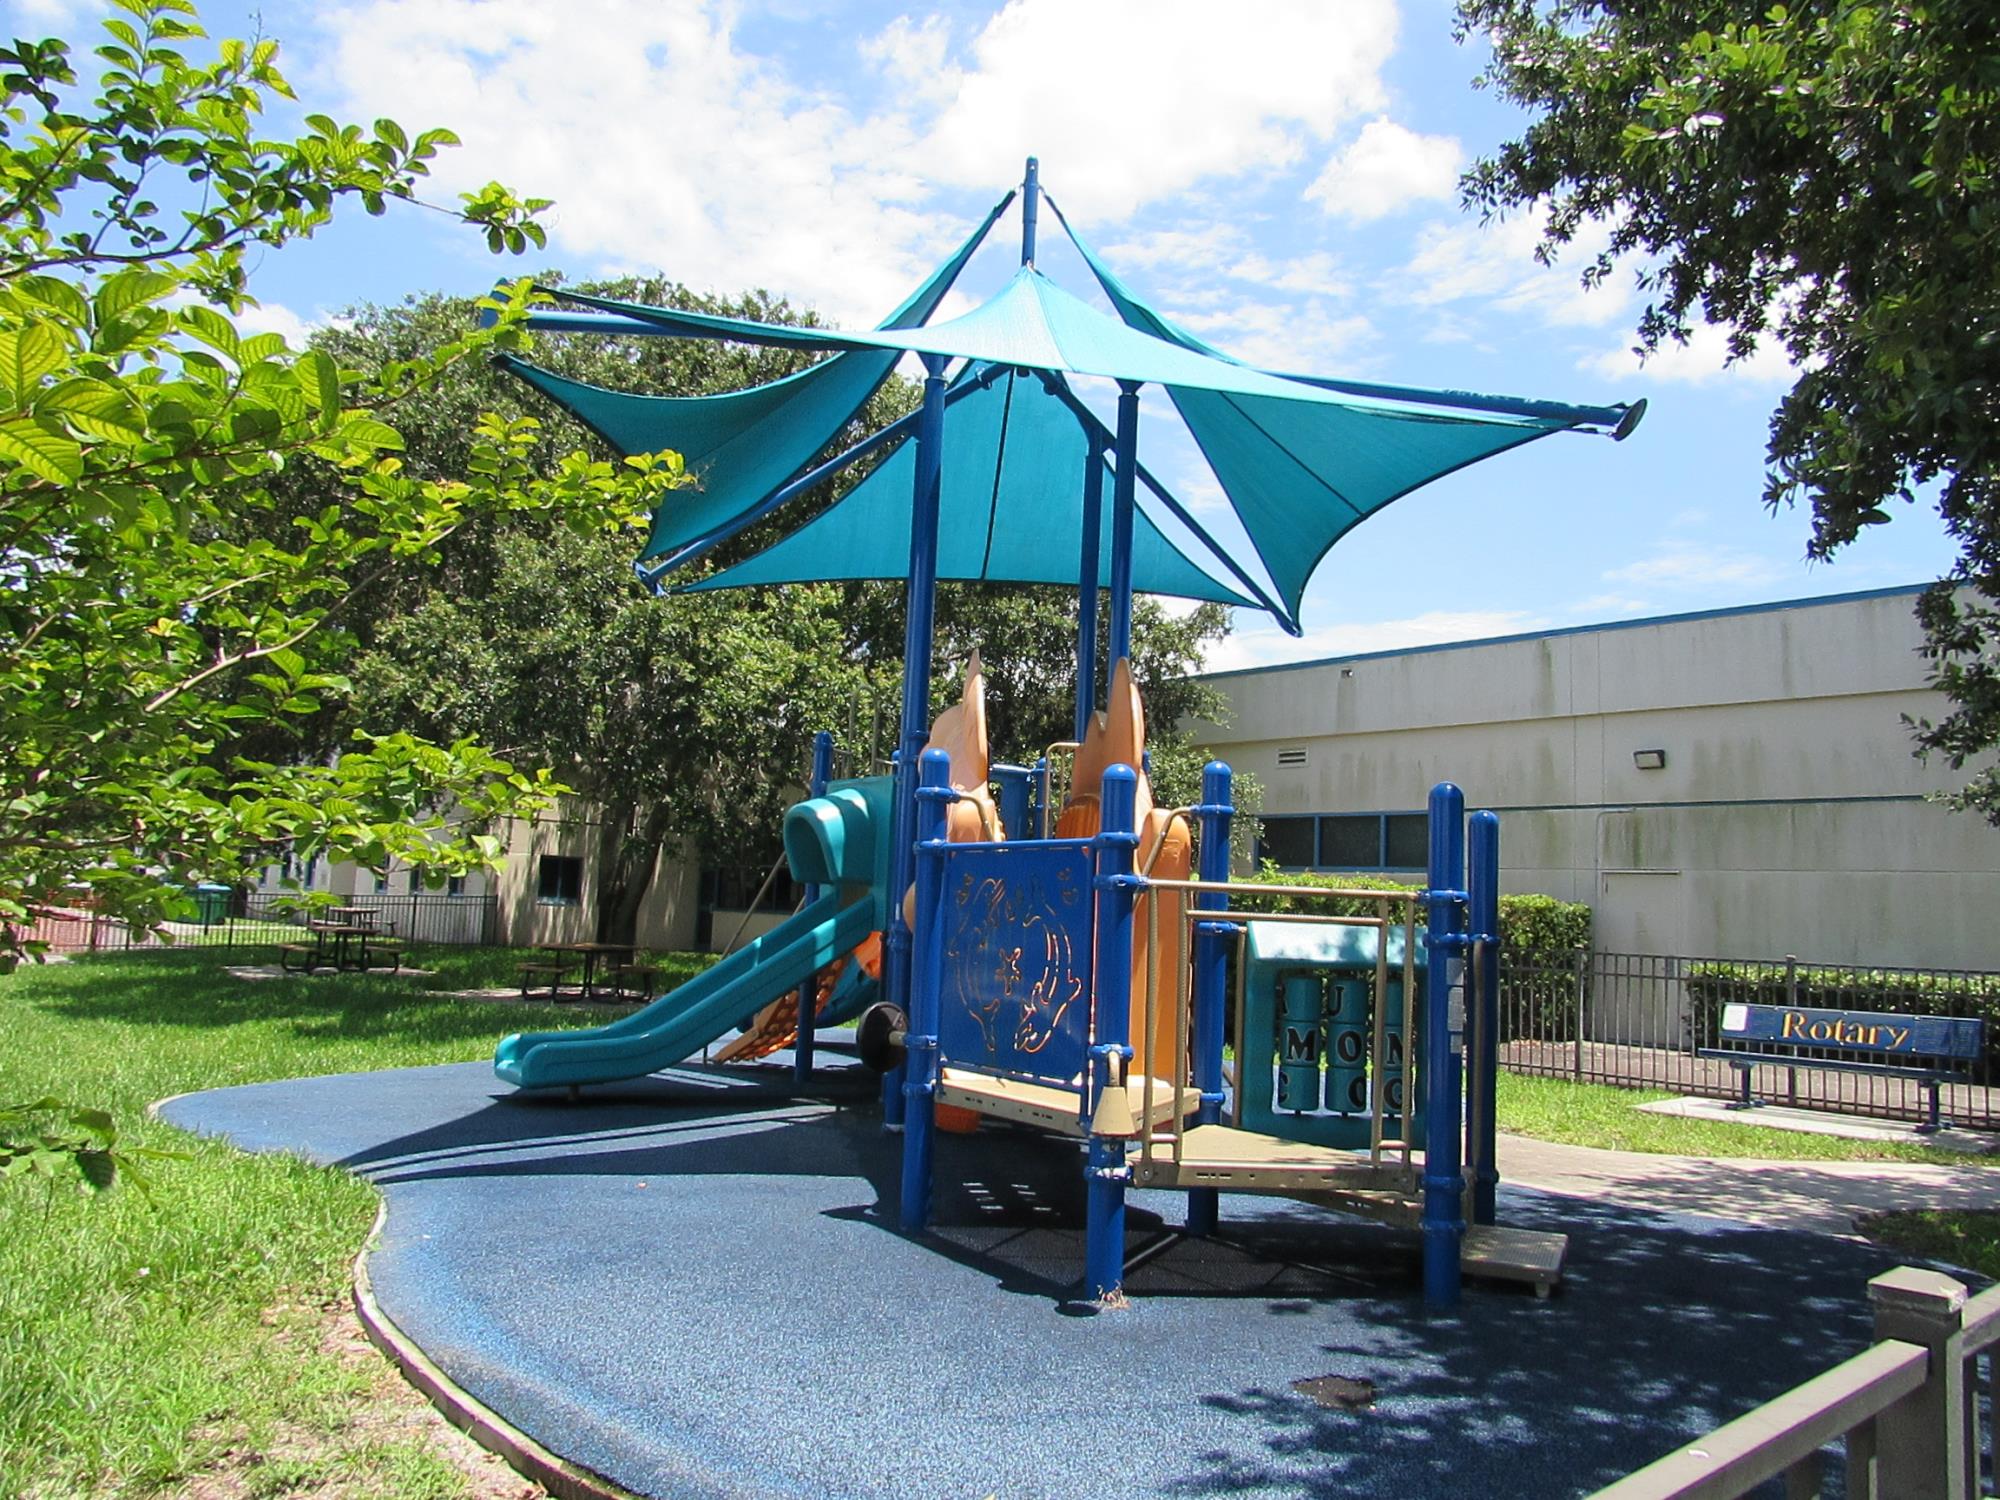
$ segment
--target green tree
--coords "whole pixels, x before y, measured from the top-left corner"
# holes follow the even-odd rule
[[[1649,299],[1637,327],[1642,349],[1686,338],[1698,318],[1725,327],[1738,357],[1767,336],[1782,343],[1802,372],[1771,419],[1766,504],[1812,506],[1811,555],[1827,556],[1922,493],[1933,496],[1961,556],[1919,605],[1935,682],[1955,704],[1943,721],[1915,725],[1918,749],[1960,770],[2000,742],[2000,268],[2000,34],[1991,0],[1815,0],[1792,6],[1749,0],[1459,0],[1459,29],[1491,38],[1493,53],[1484,81],[1535,114],[1533,123],[1464,179],[1466,201],[1489,214],[1545,206],[1544,256],[1556,255],[1585,225],[1608,225],[1610,246],[1582,270],[1589,283],[1629,258]],[[2000,822],[2000,771],[1988,765],[1948,800]]]
[[[347,690],[336,623],[360,590],[436,560],[446,542],[481,516],[528,514],[583,533],[629,523],[680,477],[674,463],[540,458],[533,422],[484,419],[454,476],[406,472],[393,411],[470,360],[519,341],[524,287],[491,298],[498,324],[362,374],[319,352],[294,353],[276,335],[245,336],[232,319],[248,299],[248,253],[312,235],[344,200],[374,211],[411,199],[446,131],[409,137],[390,120],[367,132],[313,114],[295,141],[257,133],[266,102],[291,96],[270,42],[221,41],[205,64],[184,54],[203,35],[186,0],[116,0],[90,99],[62,41],[18,42],[0,52],[0,675],[0,917],[12,953],[39,906],[83,887],[114,913],[145,923],[177,909],[158,876],[236,875],[256,849],[278,842],[375,863],[398,855],[457,870],[494,852],[482,824],[547,798],[549,777],[521,773],[470,739],[435,745],[399,731],[359,737],[332,759],[259,760],[242,752],[246,727],[304,721]],[[530,203],[492,185],[458,210],[502,250],[541,244]],[[319,477],[312,503],[275,528],[244,524],[273,508],[272,477],[309,461]]]
[[[435,574],[393,583],[357,606],[350,626],[369,649],[355,675],[367,685],[354,722],[371,729],[398,723],[446,738],[471,734],[521,760],[550,767],[592,805],[598,829],[593,862],[597,930],[606,941],[630,941],[650,874],[669,850],[688,849],[715,863],[754,865],[771,859],[783,806],[802,781],[812,732],[827,727],[864,752],[877,709],[875,749],[885,756],[895,743],[903,633],[902,585],[864,583],[652,598],[631,577],[631,544],[553,541],[533,518],[502,517],[457,537]],[[950,584],[940,589],[935,702],[940,710],[959,690],[952,664],[984,649],[995,752],[1028,758],[1071,732],[1075,598],[1069,590]],[[618,388],[681,396],[736,389],[789,374],[804,363],[795,353],[689,340],[538,336],[534,359],[564,376]],[[1189,680],[1204,644],[1225,631],[1225,612],[1210,606],[1179,617],[1146,600],[1135,611],[1135,669],[1147,702],[1164,783],[1193,800],[1199,760],[1176,748],[1172,724],[1217,706],[1214,692]],[[599,441],[524,386],[488,368],[464,365],[401,413],[411,471],[447,472],[461,460],[464,427],[480,410],[540,414],[549,444]],[[463,328],[475,310],[468,300],[424,294],[393,308],[354,308],[314,346],[365,369],[407,357]],[[589,284],[600,295],[784,322],[811,318],[763,292],[718,300],[655,277]],[[747,555],[856,482],[857,472],[717,551],[716,567]],[[892,379],[835,445],[842,448],[914,407],[915,387]]]

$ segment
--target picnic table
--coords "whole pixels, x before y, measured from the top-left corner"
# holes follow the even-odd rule
[[[337,971],[369,971],[372,957],[388,956],[399,968],[402,944],[394,940],[393,923],[385,932],[379,924],[379,910],[374,907],[343,906],[321,908],[322,916],[307,916],[306,928],[313,938],[312,944],[280,944],[280,967],[291,971],[309,973],[329,966]]]
[[[589,1000],[596,990],[600,963],[608,963],[614,970],[613,991],[622,994],[621,971],[630,967],[637,945],[589,941],[565,943],[546,943],[538,946],[556,959],[551,963],[527,964],[522,966],[524,995],[535,975],[547,978],[549,998],[558,999],[564,995],[562,981],[569,960],[581,959],[581,970],[575,993],[579,999]]]

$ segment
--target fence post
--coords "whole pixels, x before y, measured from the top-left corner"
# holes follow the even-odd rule
[[[1798,960],[1796,955],[1787,954],[1785,958],[1786,1007],[1794,1009],[1798,1007],[1798,987],[1797,970]],[[1796,1107],[1798,1103],[1797,1091],[1798,1081],[1797,1068],[1787,1068],[1787,1105]]]
[[[1868,1282],[1876,1340],[1899,1339],[1929,1350],[1928,1376],[1923,1386],[1884,1412],[1877,1420],[1878,1493],[1902,1500],[1969,1500],[1965,1373],[1957,1342],[1968,1292],[1962,1283],[1941,1273],[1902,1265]]]
[[[1578,944],[1575,949],[1573,991],[1574,1008],[1573,1080],[1581,1083],[1584,1073],[1585,1012],[1589,950],[1586,945]]]

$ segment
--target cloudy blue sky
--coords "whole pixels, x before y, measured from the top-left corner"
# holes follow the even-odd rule
[[[1539,268],[1532,220],[1483,225],[1456,206],[1457,173],[1521,124],[1515,111],[1472,86],[1482,53],[1452,42],[1448,0],[1055,0],[907,5],[819,0],[380,0],[314,5],[275,0],[259,8],[204,4],[210,31],[273,35],[304,106],[349,118],[452,127],[463,139],[434,176],[440,200],[493,179],[555,202],[546,261],[574,275],[657,270],[699,289],[770,288],[853,326],[871,325],[944,256],[1038,154],[1045,183],[1079,229],[1140,294],[1218,346],[1283,368],[1593,402],[1648,398],[1650,415],[1629,442],[1560,435],[1460,473],[1402,500],[1336,546],[1305,597],[1303,641],[1246,614],[1209,664],[1220,668],[1925,581],[1948,567],[1952,549],[1932,513],[1909,509],[1828,565],[1805,563],[1806,517],[1761,508],[1764,429],[1790,372],[1774,350],[1727,369],[1712,332],[1642,365],[1629,349],[1639,303],[1628,278],[1586,295],[1571,264]],[[354,303],[435,288],[470,292],[527,267],[497,260],[438,216],[404,211],[376,221],[357,213],[313,244],[267,257],[256,273],[265,324],[294,334]],[[1199,508],[1219,499],[1164,404],[1147,403],[1140,438],[1146,458]],[[13,25],[82,34],[101,8],[79,0],[17,0]],[[1012,214],[960,285],[974,299],[1001,283],[1019,258]],[[1086,272],[1045,219],[1041,267],[1079,293],[1091,292]]]

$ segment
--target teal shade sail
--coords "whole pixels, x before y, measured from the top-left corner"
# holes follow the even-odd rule
[[[1427,482],[1556,431],[1594,430],[1624,437],[1644,406],[1583,405],[1388,385],[1260,370],[1210,347],[1137,300],[1062,221],[1117,313],[1109,317],[1025,264],[987,303],[933,326],[907,318],[868,332],[792,327],[626,302],[556,289],[555,298],[585,311],[550,314],[547,326],[658,333],[829,352],[835,357],[808,374],[911,352],[966,362],[962,367],[1106,378],[1126,386],[1163,385],[1228,501],[1245,537],[1223,570],[1294,632],[1309,577],[1333,544],[1367,517]],[[743,411],[757,413],[716,450],[710,490],[663,505],[644,556],[670,569],[789,496],[782,487],[813,443],[839,427],[826,421],[837,403],[771,386],[744,393]],[[956,556],[946,576],[1051,581],[1065,570],[1043,555],[1055,547],[1042,516],[1080,510],[1081,462],[1021,468],[1006,454],[1023,443],[1054,444],[1054,413],[1037,398],[1034,435],[1002,418],[981,460],[989,486],[987,535],[978,557]],[[850,517],[889,523],[871,478],[861,507],[837,506],[807,528],[844,572],[802,565],[808,551],[779,548],[700,584],[705,588],[794,577],[902,575]],[[994,410],[987,392],[965,398],[973,413],[946,428],[955,433]],[[910,459],[899,455],[880,474],[909,476]],[[1071,399],[1071,415],[1082,424],[1095,421]],[[951,481],[958,490],[974,484],[969,473]],[[1007,382],[1019,402],[1028,383]]]
[[[675,492],[655,513],[641,559],[658,557],[728,524],[798,472],[854,419],[893,369],[897,352],[869,349],[838,354],[794,375],[739,392],[693,397],[660,397],[619,392],[559,376],[524,360],[502,355],[501,366],[556,401],[622,453],[635,454],[671,449],[682,454],[699,487]],[[923,323],[934,311],[1014,195],[998,202],[971,237],[880,325],[887,330]]]
[[[1330,395],[1356,398],[1328,408],[1244,393],[1169,387],[1169,395],[1232,504],[1261,564],[1294,618],[1313,570],[1340,537],[1386,505],[1435,478],[1549,434],[1583,426],[1618,427],[1625,417],[1625,407],[1587,408],[1556,403],[1287,376]],[[1051,199],[1049,205],[1127,326],[1213,359],[1236,363],[1138,300],[1073,230]]]
[[[994,298],[969,313],[933,326],[858,333],[790,328],[557,292],[560,297],[678,334],[840,350],[891,347],[985,364],[1164,385],[1232,506],[1287,627],[1295,630],[1302,595],[1315,567],[1335,541],[1375,511],[1435,478],[1556,431],[1622,427],[1626,408],[1578,406],[1303,379],[1258,370],[1210,349],[1139,303],[1081,246],[1121,315],[1110,318],[1024,266]]]
[[[1078,586],[1082,531],[1081,496],[1086,463],[1105,463],[1073,412],[1035,377],[1009,370],[946,410],[940,497],[938,576],[942,579]],[[843,498],[811,521],[745,561],[688,586],[688,591],[825,580],[900,579],[908,569],[915,445],[905,443]],[[1135,514],[1133,558],[1135,591],[1255,608],[1257,602],[1198,567],[1141,509]],[[1109,586],[1111,505],[1102,507],[1098,586]],[[963,386],[987,371],[972,366],[955,382]]]

